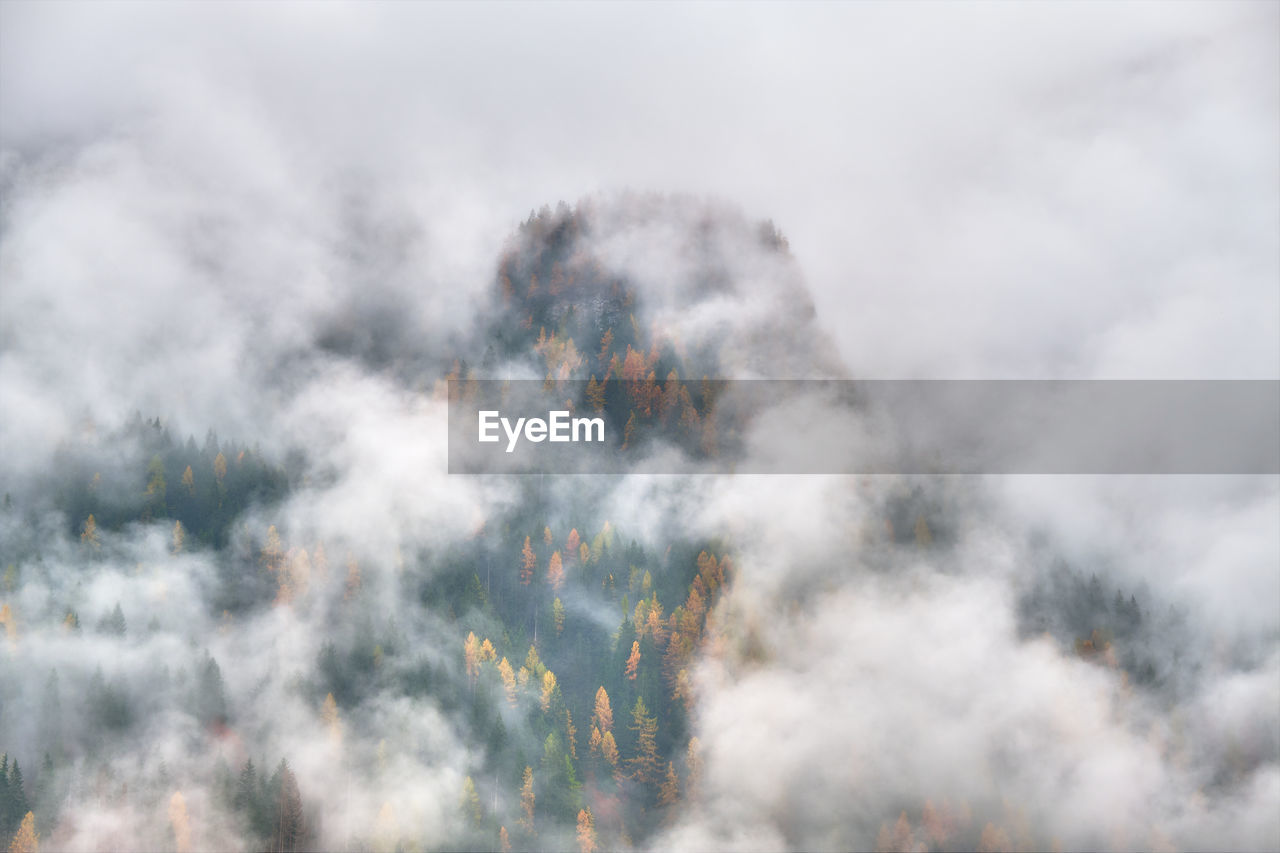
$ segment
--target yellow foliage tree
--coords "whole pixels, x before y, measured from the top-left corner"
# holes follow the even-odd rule
[[[561,554],[557,549],[552,555],[549,562],[549,566],[547,574],[547,580],[554,590],[559,590],[564,580],[564,572]]]
[[[177,555],[183,553],[185,542],[185,530],[180,520],[176,520],[172,532],[172,554]]]
[[[626,664],[625,674],[628,679],[634,681],[637,677],[638,667],[641,657],[639,641],[633,641],[631,652]]]
[[[340,716],[333,693],[329,692],[326,696],[321,709],[321,717],[328,730],[331,741],[336,744],[340,744],[342,737]]]
[[[100,544],[97,532],[97,526],[95,516],[90,513],[84,524],[81,539],[82,543],[96,549]]]
[[[525,832],[531,836],[535,834],[534,816],[535,806],[535,795],[533,787],[533,777],[532,768],[528,766],[524,769],[521,791],[521,801],[522,815],[520,819],[520,823]]]
[[[554,673],[548,670],[543,674],[542,684],[541,703],[543,711],[546,712],[550,710],[551,704],[557,690],[557,682]]]
[[[602,734],[611,730],[613,722],[613,716],[608,695],[603,685],[598,688],[595,700],[593,725],[600,730]]]
[[[580,853],[593,853],[597,848],[597,843],[594,826],[594,818],[589,809],[579,810],[577,821],[577,837]]]
[[[533,571],[536,564],[536,557],[532,549],[530,536],[526,536],[522,552],[522,564],[519,576],[521,584],[527,585],[531,582],[533,575]]]
[[[33,812],[28,811],[23,818],[18,829],[9,845],[9,853],[38,853],[39,845],[39,835],[35,832],[34,816]]]
[[[191,853],[191,832],[185,799],[180,791],[175,791],[170,800],[168,811],[171,824],[174,834],[176,850],[180,853]]]
[[[503,682],[508,702],[514,707],[517,700],[515,675],[512,667],[505,656],[500,661],[497,666],[499,674]]]

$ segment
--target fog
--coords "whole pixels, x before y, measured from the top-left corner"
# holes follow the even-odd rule
[[[953,849],[999,826],[993,849],[1277,849],[1280,833],[1280,481],[1275,477],[630,477],[539,481],[448,475],[442,378],[455,358],[478,366],[500,305],[494,281],[529,212],[563,200],[593,213],[576,247],[637,291],[636,325],[712,351],[726,377],[1280,379],[1280,10],[1273,4],[605,4],[7,4],[0,6],[0,471],[0,565],[13,566],[0,599],[15,615],[0,666],[0,746],[33,780],[46,752],[59,745],[60,820],[40,828],[42,849],[180,848],[169,795],[182,791],[194,849],[240,849],[251,843],[219,804],[220,762],[236,774],[248,757],[267,775],[287,755],[322,850],[458,845],[463,778],[514,831],[517,787],[478,776],[488,760],[463,703],[430,692],[464,677],[458,624],[417,597],[490,522],[533,502],[562,538],[582,507],[660,553],[672,538],[726,542],[736,568],[693,669],[692,731],[703,747],[700,783],[648,837],[600,833],[605,849]],[[283,471],[288,490],[247,503],[217,547],[175,548],[166,518],[107,525],[91,544],[60,501],[79,453],[108,491],[148,464],[149,444],[127,432],[135,411],[183,441],[213,432]],[[1140,598],[1143,627],[1114,642],[1120,662],[1091,658],[1070,587]],[[254,564],[273,526],[297,562],[286,606],[236,608],[226,574]],[[318,663],[329,643],[382,655],[336,726],[322,715]],[[612,633],[617,604],[586,588],[564,592],[571,613]],[[210,735],[202,674],[216,659],[234,725]],[[537,757],[541,737],[510,713],[508,752]],[[750,223],[770,219],[786,237],[786,252],[762,250]],[[569,849],[574,827],[545,825],[536,846]],[[493,367],[494,375],[542,377],[524,354]],[[128,724],[99,720],[112,691],[127,698]],[[917,518],[929,518],[931,546],[901,544]],[[421,668],[432,690],[398,692]],[[359,596],[349,594],[348,560],[360,565]],[[118,603],[128,629],[108,624]]]

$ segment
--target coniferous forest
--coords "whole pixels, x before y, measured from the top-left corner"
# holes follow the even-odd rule
[[[977,109],[1016,77],[1041,88],[1011,109],[1051,155],[984,159],[965,174],[1056,205],[1053,216],[1004,210],[999,192],[917,187],[916,144],[968,161],[971,124],[927,145],[928,131],[859,155],[902,173],[892,195],[868,172],[856,184],[880,195],[822,215],[676,134],[642,154],[582,116],[654,106],[626,83],[663,96],[709,139],[709,70],[676,57],[692,89],[644,73],[646,50],[686,31],[724,40],[677,47],[695,57],[767,36],[710,12],[493,7],[515,32],[553,21],[538,52],[458,7],[309,7],[316,12],[66,6],[59,13],[13,3],[0,16],[0,594],[0,851],[824,850],[931,851],[1277,849],[1280,838],[1280,483],[1275,476],[963,476],[950,473],[742,474],[786,437],[768,414],[723,408],[724,380],[1000,377],[1177,378],[1202,290],[1163,292],[1136,270],[1153,264],[1172,282],[1213,277],[1224,244],[1241,255],[1239,355],[1205,369],[1273,380],[1264,356],[1277,349],[1274,237],[1265,230],[1280,190],[1243,180],[1278,104],[1239,90],[1240,58],[1275,69],[1274,9],[1197,7],[1159,25],[1142,13],[1057,64],[1004,56],[950,95]],[[525,380],[576,413],[600,414],[623,462],[607,473],[452,474],[448,409],[486,380]],[[811,89],[782,93],[759,77],[759,111],[718,94],[746,147],[780,145],[778,176],[808,175],[802,160],[847,164],[817,141],[773,138],[771,111],[799,122],[832,120],[813,93],[860,92],[830,34],[883,26],[927,36],[918,16],[838,6],[796,14],[761,6],[772,46],[724,56],[745,74],[763,56]],[[1089,182],[1132,144],[1169,154],[1208,145],[1204,121],[1234,116],[1237,172],[1179,183],[1185,163],[1160,161],[1125,191]],[[39,50],[101,75],[121,60],[78,30],[95,22],[136,41],[155,77],[60,77]],[[895,427],[818,397],[801,415],[857,449]],[[1046,5],[1035,15],[996,10],[1032,43],[1088,11]],[[1219,184],[1243,195],[1244,224],[1228,237],[1217,219]],[[681,170],[687,155],[709,176],[727,168],[746,202]],[[1145,191],[1179,213],[1148,222],[1124,206]],[[1126,219],[1137,247],[1097,236],[1101,212]],[[974,5],[952,22],[962,42],[986,45]],[[1067,83],[1113,92],[1123,107],[1078,104]],[[1056,278],[1063,244],[1094,255]],[[1046,185],[1065,161],[1087,192]],[[869,62],[905,56],[859,34]],[[710,473],[672,473],[672,457],[719,465]],[[1203,335],[1229,334],[1239,314],[1224,310]],[[920,111],[908,79],[885,89]],[[446,88],[440,69],[468,70],[468,83]],[[495,72],[480,56],[516,61],[521,73]],[[662,154],[669,181],[640,180]],[[546,196],[539,169],[573,194]],[[253,38],[222,29],[237,20],[261,28]],[[621,40],[604,53],[581,34]]]

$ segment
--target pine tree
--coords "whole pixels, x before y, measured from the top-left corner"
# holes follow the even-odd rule
[[[305,828],[302,802],[295,775],[283,759],[275,774],[278,778],[272,849],[286,853],[294,853],[304,848],[305,836]]]

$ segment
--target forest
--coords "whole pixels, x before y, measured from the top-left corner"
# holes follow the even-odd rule
[[[5,494],[3,516],[5,660],[0,681],[23,715],[4,712],[0,831],[11,853],[71,847],[86,830],[96,845],[178,850],[443,849],[613,849],[652,846],[706,799],[699,702],[710,662],[751,671],[782,655],[759,620],[732,603],[742,568],[732,532],[710,536],[689,524],[678,502],[647,522],[609,514],[635,476],[507,478],[502,499],[480,503],[466,530],[370,550],[285,511],[298,496],[331,488],[344,475],[317,463],[301,444],[278,456],[257,446],[255,437],[175,436],[163,415],[135,413],[113,429],[86,422],[20,495]],[[716,378],[733,371],[713,345],[691,345],[653,321],[638,287],[589,250],[595,227],[636,228],[686,202],[641,198],[600,213],[592,201],[530,213],[497,263],[491,313],[466,349],[415,383],[418,398],[439,401],[450,380],[465,383],[499,372],[575,386],[574,407],[602,412],[627,437],[647,426],[674,429],[692,455],[717,453]],[[1202,678],[1187,613],[1049,552],[1016,583],[1018,642],[1047,640],[1056,653],[1116,678],[1154,704],[1173,706]],[[965,480],[866,477],[856,487],[866,508],[845,535],[868,576],[890,584],[922,559],[948,570],[982,507],[981,493]],[[1055,843],[1017,798],[922,796],[890,802],[845,843],[883,850],[1040,850]],[[773,224],[707,216],[700,222],[703,250],[728,236],[785,267],[792,263],[787,242]],[[1272,748],[1257,741],[1236,746],[1211,782],[1224,795],[1243,784]],[[768,610],[804,613],[835,579],[818,574],[810,582],[779,588]],[[427,793],[413,790],[413,762],[451,761],[457,769]],[[703,298],[735,287],[713,264],[699,270]],[[782,289],[797,318],[812,316],[802,291]],[[286,736],[271,708],[279,705],[298,734]],[[391,792],[381,802],[351,789]],[[446,740],[467,757],[449,760]],[[785,843],[804,844],[800,828]]]

